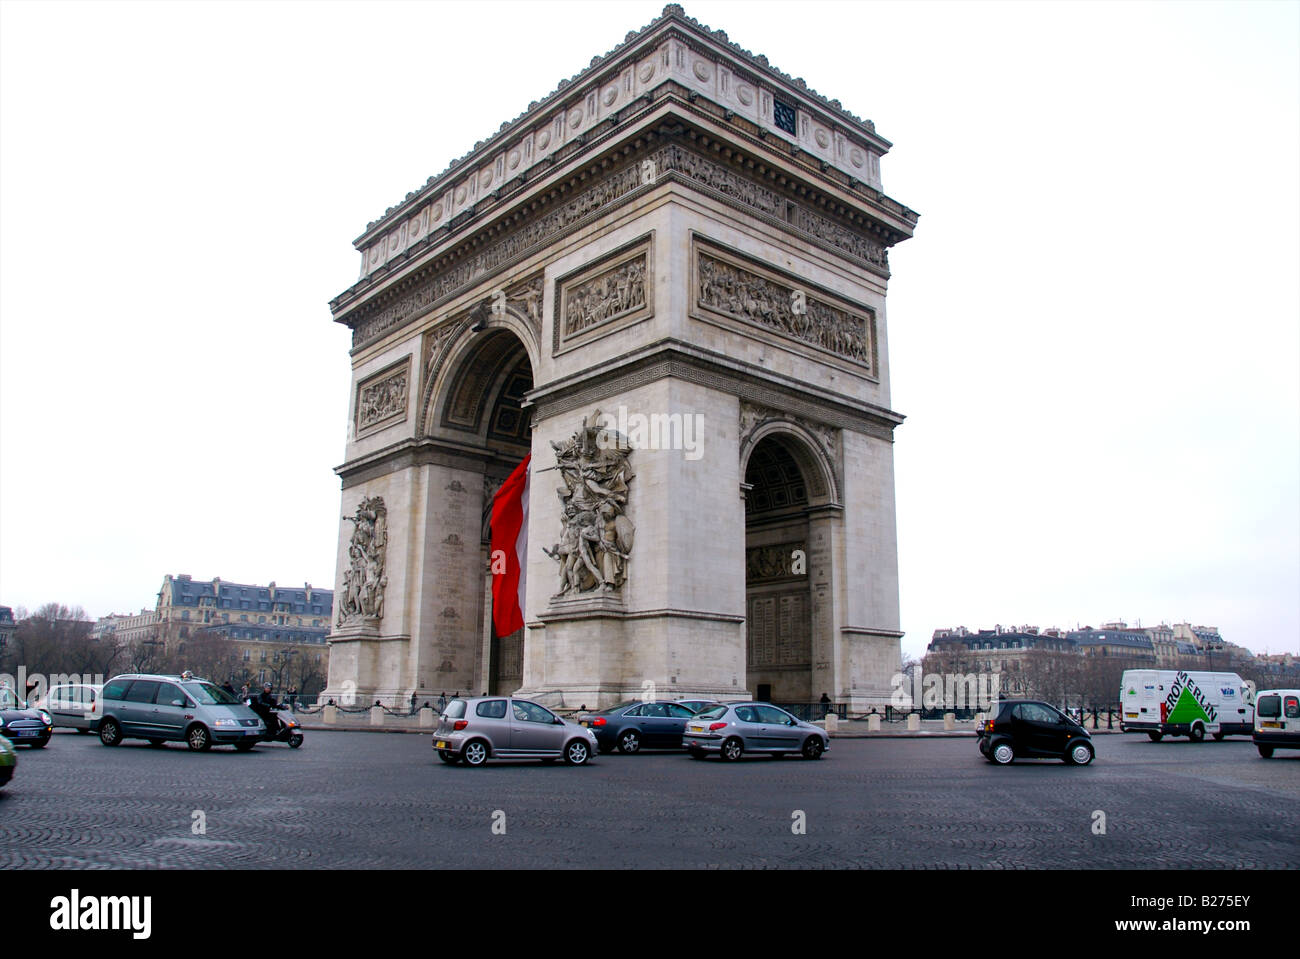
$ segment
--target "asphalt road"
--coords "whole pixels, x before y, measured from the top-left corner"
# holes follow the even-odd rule
[[[310,732],[302,750],[263,745],[247,755],[222,747],[200,755],[177,743],[158,750],[134,741],[110,750],[93,737],[61,731],[44,751],[20,749],[17,775],[0,793],[0,868],[565,868],[1182,868],[1286,868],[1300,860],[1300,751],[1282,751],[1263,761],[1248,740],[1150,743],[1144,736],[1096,736],[1097,760],[1087,768],[1040,760],[998,768],[983,761],[972,738],[836,740],[823,760],[748,758],[733,765],[668,753],[600,756],[584,767],[495,762],[477,770],[439,763],[426,735]]]

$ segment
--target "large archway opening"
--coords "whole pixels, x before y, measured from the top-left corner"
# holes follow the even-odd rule
[[[798,462],[798,439],[776,433],[761,438],[751,451],[746,468],[746,652],[747,686],[759,700],[780,703],[810,703],[815,699],[812,687],[812,597],[808,572],[810,483],[804,467]]]
[[[533,370],[526,347],[517,334],[506,326],[472,331],[456,354],[440,391],[441,401],[433,405],[429,435],[478,456],[483,464],[481,512],[477,553],[484,576],[476,610],[467,610],[482,626],[475,671],[490,694],[509,693],[523,685],[523,630],[499,637],[491,625],[490,525],[493,494],[531,450],[531,414],[524,406],[525,395],[533,388]],[[438,523],[438,516],[429,516],[429,523]]]

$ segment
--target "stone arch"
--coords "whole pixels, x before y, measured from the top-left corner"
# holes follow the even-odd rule
[[[842,505],[841,494],[836,465],[824,439],[819,438],[804,424],[779,416],[773,416],[762,421],[743,437],[740,448],[740,476],[746,475],[753,452],[764,439],[772,438],[792,457],[801,470],[808,486],[808,503],[809,507]]]
[[[525,316],[508,304],[500,314],[491,314],[487,300],[472,310],[448,323],[444,340],[435,343],[432,356],[425,360],[429,368],[424,371],[420,413],[416,421],[417,439],[435,434],[447,403],[467,367],[484,347],[485,341],[497,338],[508,340],[502,333],[510,333],[520,346],[531,370],[539,369],[540,351],[536,330]]]

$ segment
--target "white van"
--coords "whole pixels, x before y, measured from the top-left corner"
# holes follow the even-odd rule
[[[1300,689],[1271,689],[1259,691],[1254,724],[1253,740],[1261,757],[1270,759],[1276,748],[1300,749]]]
[[[52,715],[54,727],[71,728],[81,733],[89,733],[93,714],[102,690],[102,685],[86,684],[68,684],[52,687],[38,704]]]
[[[1194,742],[1200,742],[1208,734],[1218,741],[1229,735],[1251,735],[1254,730],[1255,685],[1235,673],[1174,670],[1137,669],[1124,671],[1121,683],[1121,730],[1127,732],[1145,732],[1152,741],[1158,742],[1166,735],[1187,736]]]

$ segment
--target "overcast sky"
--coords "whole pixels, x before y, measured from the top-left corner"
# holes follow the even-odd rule
[[[936,626],[1196,622],[1257,651],[1300,651],[1300,6],[1295,3],[767,3],[687,2],[685,12],[866,118],[896,146],[881,162],[885,192],[922,213],[915,237],[892,251],[888,314],[894,409],[908,416],[895,441],[904,651],[920,653]],[[32,609],[48,600],[83,606],[92,617],[153,606],[165,572],[256,583],[333,585],[349,386],[349,331],[331,321],[326,301],[355,281],[360,261],[350,242],[388,207],[661,12],[662,3],[0,3],[0,603]]]

